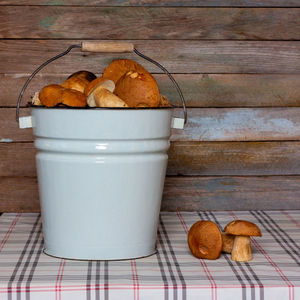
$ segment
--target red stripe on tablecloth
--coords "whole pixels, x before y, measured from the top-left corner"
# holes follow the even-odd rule
[[[275,269],[276,271],[284,281],[285,282],[286,282],[289,289],[289,300],[293,299],[294,300],[294,286],[288,279],[284,274],[283,272],[271,258],[267,253],[255,239],[251,239],[252,241],[259,250],[265,257],[269,262]],[[231,215],[234,219],[238,219],[236,215],[232,212],[234,211],[229,211]],[[292,293],[292,297],[291,295]]]
[[[61,295],[62,287],[61,282],[62,284],[63,270],[64,272],[65,263],[66,263],[64,259],[63,258],[60,262],[59,268],[58,272],[57,277],[55,288],[56,294],[56,300],[61,300]]]
[[[8,240],[11,233],[16,224],[19,219],[21,215],[21,213],[18,213],[11,224],[9,228],[2,241],[1,240],[0,248],[0,252],[1,252],[7,241]]]
[[[300,224],[291,216],[285,211],[283,210],[281,210],[281,213],[285,215],[287,218],[288,216],[288,219],[292,222],[299,228],[300,228]]]
[[[134,300],[139,300],[139,286],[138,275],[137,271],[136,262],[135,260],[131,260],[131,266],[133,281],[134,296]]]
[[[63,262],[61,259],[59,266],[57,277],[55,287],[56,296],[56,300],[58,299],[58,286],[60,277],[60,273],[62,265],[62,261]]]
[[[203,268],[205,273],[211,284],[212,294],[212,300],[217,300],[217,286],[206,264],[204,260],[200,259],[199,260]],[[176,213],[186,233],[188,234],[188,229],[186,224],[180,212],[178,210]]]
[[[63,262],[60,278],[59,285],[59,300],[61,300],[61,295],[62,287],[61,289],[62,285],[62,281],[64,270],[64,269],[66,262],[64,259]]]

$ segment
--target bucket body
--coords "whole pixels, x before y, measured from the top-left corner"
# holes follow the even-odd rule
[[[126,259],[146,256],[155,253],[156,234],[167,163],[172,112],[172,108],[162,109],[64,109],[32,108],[32,115],[35,140],[37,168],[45,248],[47,254],[64,258],[105,260]]]

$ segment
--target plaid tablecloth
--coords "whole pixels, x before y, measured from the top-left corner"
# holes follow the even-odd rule
[[[275,299],[300,299],[300,211],[290,211],[286,211],[186,212],[161,212],[157,246],[158,250],[157,254],[146,258],[123,261],[79,261],[54,258],[43,254],[43,239],[41,229],[40,214],[3,214],[0,218],[0,299],[24,299],[28,300],[67,299],[135,299],[202,299],[222,300]],[[217,260],[212,261],[197,259],[190,254],[187,243],[187,231],[193,223],[199,220],[212,220],[222,227],[235,218],[248,220],[258,224],[264,236],[252,239],[254,261],[246,263],[238,263],[231,260],[229,254],[224,254]]]

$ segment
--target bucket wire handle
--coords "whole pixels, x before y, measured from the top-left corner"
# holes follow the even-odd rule
[[[86,41],[79,44],[75,44],[70,46],[63,52],[48,60],[38,67],[30,76],[25,83],[19,95],[17,103],[16,112],[16,120],[19,124],[19,112],[22,98],[25,91],[30,82],[37,73],[41,70],[47,65],[57,59],[67,54],[74,48],[81,48],[82,51],[87,52],[109,52],[116,53],[133,52],[144,59],[152,63],[161,69],[170,79],[176,88],[181,99],[184,112],[184,125],[187,121],[187,112],[185,100],[182,92],[178,84],[174,78],[167,70],[167,69],[157,62],[149,57],[148,57],[137,50],[132,43],[116,42],[94,42]]]
[[[19,112],[22,98],[25,91],[30,82],[37,73],[47,65],[57,59],[67,54],[74,48],[81,48],[81,45],[72,45],[68,47],[68,49],[54,57],[48,60],[38,67],[30,76],[25,83],[19,95],[17,103],[16,112],[16,120],[19,124]]]

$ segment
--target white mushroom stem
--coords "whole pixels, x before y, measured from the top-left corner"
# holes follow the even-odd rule
[[[222,252],[228,253],[230,254],[232,252],[235,236],[227,233],[222,232]]]
[[[108,90],[104,88],[99,89],[95,90],[94,95],[95,102],[97,107],[128,107],[128,106],[124,101],[114,94],[112,93]]]
[[[252,259],[252,255],[250,241],[250,237],[248,236],[236,236],[234,240],[233,248],[231,254],[231,256],[232,260],[237,261],[244,262],[253,260]]]

